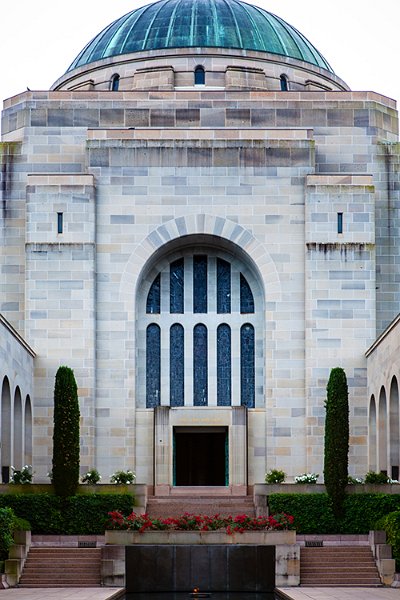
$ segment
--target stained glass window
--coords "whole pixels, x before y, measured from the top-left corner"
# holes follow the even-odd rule
[[[254,327],[250,324],[246,324],[241,327],[240,338],[240,353],[241,375],[241,405],[245,406],[248,408],[254,408],[255,402],[255,342]]]
[[[146,310],[147,314],[160,314],[160,280],[161,278],[159,273],[154,280],[151,286],[147,297]]]
[[[231,313],[231,265],[226,261],[217,257],[217,313]]]
[[[250,287],[245,277],[240,273],[240,311],[243,315],[243,313],[254,313],[254,300],[252,292]]]
[[[182,258],[171,263],[170,268],[170,313],[184,313],[184,259]]]
[[[231,330],[228,324],[220,324],[217,329],[217,402],[218,406],[231,406]]]
[[[199,324],[194,327],[193,338],[193,402],[194,406],[206,406],[208,402],[208,335],[206,325]]]
[[[160,405],[161,371],[161,355],[160,348],[161,342],[160,327],[156,324],[151,324],[147,327],[146,334],[146,408],[153,408]]]
[[[259,333],[262,315],[256,314],[255,303],[260,294],[257,287],[253,288],[252,280],[244,275],[245,267],[239,259],[234,259],[226,253],[207,251],[200,246],[194,246],[172,260],[164,259],[160,271],[153,280],[149,288],[143,288],[146,314],[140,314],[138,343],[139,353],[138,398],[139,406],[153,408],[161,404],[161,379],[163,387],[163,404],[181,408],[189,403],[199,407],[209,405],[209,384],[211,405],[228,407],[235,403],[238,395],[243,406],[253,408],[256,404],[256,339],[262,339]],[[234,389],[234,381],[240,381],[239,390]],[[240,347],[235,349],[231,346],[235,343]],[[260,343],[260,366],[262,348]]]
[[[184,329],[182,325],[178,324],[173,324],[170,329],[170,405],[175,407],[180,406],[184,406]]]
[[[193,258],[193,313],[207,313],[207,256],[195,256]]]

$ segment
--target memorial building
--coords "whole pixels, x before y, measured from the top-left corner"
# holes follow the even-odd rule
[[[168,494],[178,486],[226,488],[239,496],[274,468],[286,471],[289,481],[303,472],[318,472],[322,483],[326,385],[331,368],[342,366],[348,378],[350,413],[349,471],[354,477],[382,469],[397,480],[400,461],[398,379],[400,375],[398,311],[400,297],[399,170],[398,115],[395,101],[372,91],[352,91],[305,36],[277,16],[241,0],[159,0],[119,18],[91,40],[49,91],[27,91],[4,101],[0,150],[1,312],[0,324],[1,460],[3,482],[12,466],[33,465],[36,481],[46,481],[51,468],[54,376],[60,364],[73,368],[78,385],[81,415],[81,470],[97,467],[105,481],[117,469],[134,469],[138,482],[154,486],[155,494]]]

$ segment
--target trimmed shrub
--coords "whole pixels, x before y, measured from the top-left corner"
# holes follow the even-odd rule
[[[134,497],[130,494],[96,494],[72,496],[67,498],[48,494],[0,494],[0,507],[11,507],[17,516],[30,522],[33,534],[83,535],[94,534],[100,535],[104,533],[109,511],[118,510],[125,514],[130,514],[134,505]]]
[[[385,473],[379,472],[375,472],[371,471],[366,474],[365,479],[365,483],[368,484],[379,484],[377,485],[385,484],[389,483],[389,478]]]
[[[265,483],[270,484],[279,484],[284,482],[286,477],[286,473],[282,470],[272,469],[265,475]]]
[[[270,514],[282,512],[294,515],[297,533],[304,534],[366,534],[375,527],[377,520],[391,512],[400,509],[400,495],[382,494],[347,494],[343,504],[343,511],[340,520],[335,519],[328,494],[271,494],[268,498],[269,510]]]
[[[76,381],[73,372],[69,367],[60,366],[55,377],[54,400],[54,422],[53,445],[52,481],[56,495],[65,497],[75,495],[79,482],[79,460],[80,456],[79,437],[79,422],[80,416]]]
[[[327,388],[327,398],[325,402],[326,413],[325,424],[324,467],[324,480],[327,493],[331,500],[333,513],[338,520],[342,515],[345,492],[348,481],[349,424],[348,386],[344,370],[338,367],[331,370]]]
[[[396,572],[400,572],[400,510],[390,513],[379,520],[375,525],[375,529],[383,529],[386,533],[387,537],[387,541],[392,547],[392,555],[396,562]]]
[[[0,508],[0,560],[3,561],[8,558],[8,553],[10,548],[13,543],[13,525],[15,517],[13,510],[9,507]]]

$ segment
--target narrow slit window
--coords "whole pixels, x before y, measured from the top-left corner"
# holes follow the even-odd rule
[[[337,232],[338,234],[342,234],[343,232],[343,214],[342,212],[338,212],[337,215]]]
[[[114,74],[111,79],[111,91],[118,91],[119,89],[120,78],[119,74]]]
[[[58,212],[57,215],[57,232],[58,234],[62,234],[63,232],[63,214],[62,212]]]
[[[194,73],[194,81],[195,85],[205,85],[205,71],[203,67],[201,66],[197,66]]]
[[[286,75],[281,75],[280,78],[280,87],[281,91],[288,91],[289,89],[289,84],[288,79]]]

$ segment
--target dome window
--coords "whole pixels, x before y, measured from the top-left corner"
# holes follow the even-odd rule
[[[113,91],[118,91],[119,89],[120,78],[119,74],[114,74],[111,79],[110,84],[110,90]]]
[[[289,81],[287,76],[283,74],[280,77],[280,87],[281,91],[288,91],[289,89]]]
[[[197,66],[194,73],[194,84],[197,85],[205,85],[205,71],[203,67],[201,66]]]

